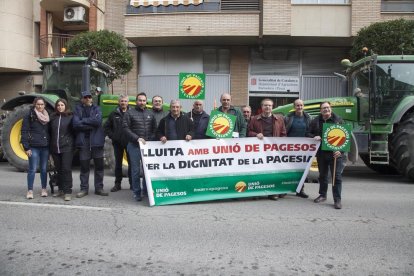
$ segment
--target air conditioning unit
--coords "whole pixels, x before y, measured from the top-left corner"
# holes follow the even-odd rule
[[[78,7],[65,7],[64,10],[64,22],[85,22],[86,18],[86,13],[85,8],[81,6],[76,6]]]

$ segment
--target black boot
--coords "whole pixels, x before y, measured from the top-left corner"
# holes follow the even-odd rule
[[[303,198],[308,198],[309,197],[304,191],[304,187],[302,187],[301,191],[298,193],[296,193],[296,196]]]
[[[117,191],[121,190],[121,183],[115,183],[114,187],[110,189],[112,190],[109,191],[113,192],[117,192]]]

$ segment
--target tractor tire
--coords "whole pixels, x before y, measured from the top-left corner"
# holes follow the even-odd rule
[[[1,143],[1,134],[3,127],[3,122],[4,118],[3,115],[1,115],[0,120],[0,161],[3,161],[4,159],[3,149]]]
[[[386,175],[396,175],[400,174],[396,168],[391,164],[390,165],[380,164],[370,164],[369,159],[369,155],[367,154],[360,154],[360,157],[367,167],[381,174]]]
[[[393,135],[391,142],[392,144],[393,154],[392,156],[397,168],[400,173],[406,177],[412,182],[414,182],[414,113],[410,113],[403,117],[400,123],[395,127]]]
[[[20,142],[22,124],[24,115],[28,114],[30,109],[30,105],[25,105],[17,106],[13,111],[9,112],[9,114],[3,121],[1,132],[1,143],[3,151],[4,156],[13,167],[20,171],[27,171],[28,167],[28,158]]]
[[[115,175],[115,159],[112,142],[109,138],[105,138],[104,153],[105,166],[109,167],[113,175]],[[124,177],[127,177],[128,173],[128,162],[126,157],[126,153],[124,153],[123,160],[122,172]]]

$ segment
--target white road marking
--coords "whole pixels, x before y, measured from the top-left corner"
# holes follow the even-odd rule
[[[24,206],[43,207],[59,208],[66,209],[81,209],[85,210],[102,211],[111,211],[112,209],[113,208],[97,207],[87,206],[67,205],[52,204],[36,203],[16,202],[4,201],[0,201],[0,204],[7,205],[17,205]]]

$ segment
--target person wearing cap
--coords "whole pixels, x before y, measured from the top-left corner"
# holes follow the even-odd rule
[[[93,105],[92,96],[89,91],[83,91],[82,96],[81,103],[75,107],[73,119],[73,126],[76,133],[75,146],[79,148],[80,170],[80,192],[76,195],[79,199],[89,194],[89,187],[90,160],[94,159],[94,178],[95,194],[102,196],[106,196],[109,194],[103,190],[104,166],[104,146],[105,136],[102,124],[102,113],[100,107],[94,104]]]

